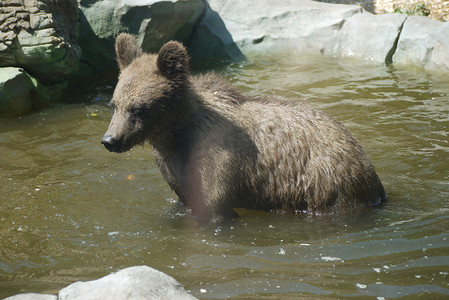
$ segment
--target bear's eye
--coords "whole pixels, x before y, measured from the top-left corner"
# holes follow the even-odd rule
[[[135,107],[130,109],[130,113],[134,116],[139,117],[143,117],[146,113],[146,109],[141,107]]]
[[[114,113],[116,108],[114,103],[110,102],[109,105],[111,108]]]

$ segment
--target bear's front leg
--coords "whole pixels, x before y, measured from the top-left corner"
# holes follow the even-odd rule
[[[230,168],[232,156],[222,150],[212,149],[204,152],[204,148],[200,150],[194,151],[186,161],[184,171],[181,180],[181,193],[179,200],[184,202],[192,211],[193,216],[198,220],[206,221],[218,221],[224,218],[234,218],[238,216],[233,209],[234,199],[234,194],[229,192],[229,187],[231,186],[232,175],[230,171],[236,168]]]

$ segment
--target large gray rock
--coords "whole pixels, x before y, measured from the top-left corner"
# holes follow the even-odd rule
[[[347,19],[362,12],[362,8],[354,5],[339,5],[315,2],[308,0],[282,0],[274,1],[264,0],[256,1],[234,0],[209,0],[210,8],[217,12],[223,20],[234,41],[240,48],[244,54],[255,52],[277,51],[281,52],[290,51],[319,53],[331,45],[335,45],[339,38],[339,31]]]
[[[102,300],[106,299],[111,300],[142,299],[170,299],[191,300],[196,298],[192,296],[173,278],[161,272],[146,266],[130,267],[96,280],[85,282],[77,282],[66,287],[59,292],[59,300]]]
[[[355,57],[375,63],[398,64],[412,64],[432,70],[437,69],[449,72],[449,24],[430,20],[423,17],[408,17],[398,14],[374,15],[355,5],[341,5],[315,2],[310,0],[280,0],[276,1],[264,0],[255,1],[249,0],[209,0],[210,9],[221,17],[226,30],[222,32],[221,27],[215,28],[216,18],[207,18],[207,13],[202,22],[202,30],[207,29],[207,34],[214,37],[209,39],[216,43],[221,40],[221,44],[226,45],[233,39],[243,54],[291,51],[301,53],[323,54],[338,57]]]
[[[6,67],[10,66],[21,67],[44,83],[53,83],[61,80],[64,75],[69,74],[77,69],[81,51],[76,42],[78,31],[78,9],[76,0],[1,0],[0,5],[0,67]]]
[[[114,42],[117,35],[121,32],[128,32],[135,35],[140,45],[146,52],[156,52],[166,42],[173,39],[184,41],[188,39],[195,24],[205,9],[205,4],[200,0],[177,0],[165,1],[143,0],[110,0],[106,1],[80,0],[81,13],[80,20],[80,36],[79,43],[83,50],[82,60],[84,71],[111,69],[116,67],[114,48]]]
[[[398,65],[412,65],[429,69],[444,71],[449,71],[449,23],[444,23],[432,20],[425,17],[415,16],[409,16],[405,22],[398,42],[397,49],[393,57],[393,62]]]
[[[227,29],[222,19],[216,11],[212,10],[210,6],[206,3],[206,8],[203,15],[196,25],[187,43],[187,46],[192,59],[192,64],[196,67],[203,68],[221,61],[245,60],[245,57],[234,42],[233,38]]]

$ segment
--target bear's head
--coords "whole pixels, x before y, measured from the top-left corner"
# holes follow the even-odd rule
[[[167,123],[173,122],[183,110],[185,91],[188,84],[189,70],[189,57],[186,50],[182,44],[172,41],[168,42],[162,47],[157,55],[143,53],[136,40],[131,34],[122,33],[117,37],[115,47],[120,72],[119,79],[110,104],[113,114],[109,127],[101,141],[104,146],[111,152],[123,152],[129,150],[136,144],[143,144],[147,139],[151,143],[162,137],[173,126]]]

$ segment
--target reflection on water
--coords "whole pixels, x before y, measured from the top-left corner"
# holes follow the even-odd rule
[[[295,298],[299,297],[334,298],[368,296],[390,298],[408,296],[428,298],[449,298],[449,83],[447,76],[423,73],[418,70],[397,69],[356,63],[349,60],[326,60],[320,57],[286,57],[255,57],[248,63],[228,66],[222,72],[245,93],[253,96],[274,95],[304,99],[343,122],[361,142],[374,162],[389,195],[389,202],[382,208],[344,219],[325,220],[289,215],[251,212],[233,222],[198,227],[188,213],[175,205],[174,195],[163,180],[156,166],[149,146],[123,154],[113,154],[104,150],[99,141],[107,127],[111,114],[108,104],[113,89],[101,82],[96,90],[70,96],[84,103],[70,101],[24,117],[0,119],[0,298],[21,292],[55,292],[74,281],[94,279],[125,267],[145,264],[172,275],[199,298]]]

